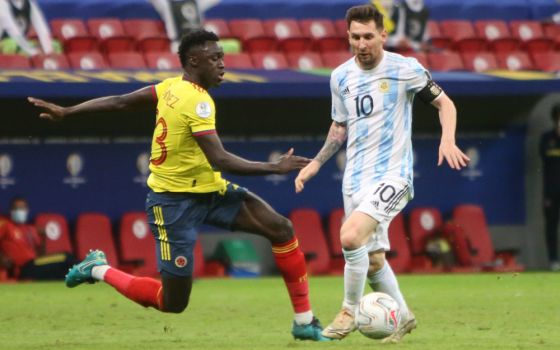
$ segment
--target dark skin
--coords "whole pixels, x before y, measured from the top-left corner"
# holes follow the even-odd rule
[[[309,163],[309,159],[293,155],[292,148],[278,160],[273,162],[257,162],[247,160],[225,150],[218,134],[207,134],[195,138],[210,164],[217,170],[233,174],[248,175],[284,174],[304,167]],[[131,93],[117,96],[110,96],[90,100],[74,106],[64,107],[32,97],[28,98],[29,102],[42,109],[40,118],[53,121],[59,121],[74,115],[109,112],[144,110],[154,110],[158,102],[154,100],[151,87],[146,87]],[[255,194],[249,191],[233,224],[233,229],[266,237],[272,244],[287,242],[294,236],[293,228],[289,220],[275,211],[269,204]],[[224,71],[223,50],[215,41],[208,41],[203,45],[191,48],[184,69],[184,78],[206,89],[218,86],[223,80]],[[192,277],[174,277],[162,276],[163,296],[163,307],[165,312],[179,313],[187,308],[192,287]]]

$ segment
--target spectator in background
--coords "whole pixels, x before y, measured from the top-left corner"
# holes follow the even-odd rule
[[[407,51],[411,50],[418,51],[424,51],[429,49],[429,34],[427,28],[427,24],[429,17],[429,10],[425,7],[424,0],[399,0],[395,2],[392,12],[392,20],[395,26],[395,31],[389,35],[386,46],[390,49],[400,51]]]
[[[150,0],[150,1],[164,22],[168,38],[172,42],[171,51],[176,52],[181,37],[193,31],[202,27],[203,18],[202,13],[209,8],[217,4],[221,0]]]
[[[371,4],[383,15],[383,21],[386,32],[390,35],[394,32],[395,28],[395,24],[392,19],[393,11],[395,7],[394,4],[394,0],[371,0]]]
[[[544,190],[544,199],[543,204],[545,219],[545,223],[546,241],[551,271],[560,271],[560,263],[558,255],[558,238],[557,233],[558,229],[560,205],[560,104],[556,104],[552,109],[551,117],[554,124],[553,129],[543,134],[540,141],[540,154],[543,162]]]
[[[29,56],[34,56],[41,52],[33,42],[28,41],[26,37],[33,26],[38,36],[43,53],[50,54],[54,51],[53,44],[50,31],[44,16],[35,0],[0,0],[0,53],[9,54],[17,53],[22,51]],[[60,51],[60,48],[55,51]]]
[[[73,258],[68,254],[61,254],[45,255],[45,244],[44,235],[38,233],[35,227],[27,224],[29,213],[29,207],[27,202],[24,198],[16,197],[11,201],[10,210],[11,220],[0,219],[0,266],[9,270],[11,276],[24,280],[50,280],[63,279],[66,273],[73,263]]]

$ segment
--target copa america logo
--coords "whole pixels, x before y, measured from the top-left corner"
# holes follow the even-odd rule
[[[68,172],[70,176],[64,178],[62,182],[69,185],[73,188],[77,188],[81,185],[86,184],[86,179],[80,175],[84,167],[84,162],[83,157],[77,153],[73,153],[68,156],[66,163],[66,167]]]
[[[466,155],[470,158],[470,161],[465,169],[461,172],[461,176],[467,177],[470,181],[474,181],[479,177],[483,176],[483,173],[478,167],[480,160],[480,154],[477,148],[473,147],[469,147],[466,151]]]
[[[150,160],[150,156],[148,152],[144,152],[139,154],[136,161],[136,166],[139,173],[133,178],[133,182],[140,184],[144,187],[148,186],[147,185],[147,179],[150,172],[149,168]]]
[[[283,182],[284,182],[288,179],[287,175],[276,174],[273,174],[265,176],[265,181],[271,182],[272,184],[276,186]],[[282,155],[283,154],[279,151],[275,150],[269,154],[268,161],[270,162],[274,162],[278,160],[279,160]]]
[[[0,189],[4,189],[15,184],[15,179],[9,176],[13,168],[12,158],[7,154],[0,154]]]

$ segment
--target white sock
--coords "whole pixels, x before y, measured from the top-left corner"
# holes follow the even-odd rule
[[[105,280],[104,279],[105,274],[110,267],[109,265],[101,265],[99,266],[94,266],[92,269],[92,277],[97,280],[101,281]]]
[[[408,317],[408,307],[401,292],[395,275],[387,260],[385,262],[383,268],[376,272],[370,277],[368,278],[368,282],[370,286],[373,290],[377,292],[381,292],[390,295],[397,302],[400,308],[401,319],[405,321]]]
[[[343,254],[345,259],[344,278],[344,296],[343,307],[348,309],[353,312],[358,305],[360,300],[363,295],[366,278],[369,265],[369,261],[368,252],[366,246],[361,247],[353,250],[347,250],[343,249]]]
[[[295,313],[294,318],[295,323],[299,325],[304,325],[309,324],[312,322],[313,318],[313,313],[310,309],[309,311],[301,313]]]

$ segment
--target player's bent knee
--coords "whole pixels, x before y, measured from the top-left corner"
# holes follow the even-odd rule
[[[292,239],[294,235],[293,225],[288,219],[282,216],[274,223],[270,236],[272,241],[276,243],[281,243],[286,242]]]
[[[353,250],[358,248],[363,245],[360,241],[357,232],[353,230],[343,230],[340,237],[341,241],[341,245],[343,249],[348,250]]]

